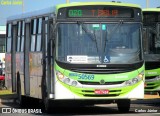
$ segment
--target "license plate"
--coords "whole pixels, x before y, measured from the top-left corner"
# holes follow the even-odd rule
[[[95,94],[109,94],[109,90],[100,89],[96,89],[98,90],[95,90]]]

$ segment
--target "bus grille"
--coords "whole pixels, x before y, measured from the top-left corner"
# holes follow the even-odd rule
[[[77,69],[71,68],[70,70],[74,72],[84,73],[93,74],[111,74],[115,73],[113,74],[120,73],[129,72],[133,70],[134,69],[128,69],[130,68],[126,69]]]
[[[147,83],[147,86],[145,87],[146,91],[149,90],[156,89],[159,85],[156,83]]]
[[[77,81],[80,83],[86,85],[111,85],[122,84],[124,81],[110,82],[105,82],[104,84],[100,84],[100,82],[95,82],[81,81]]]

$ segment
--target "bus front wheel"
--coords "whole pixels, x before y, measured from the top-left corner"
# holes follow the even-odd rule
[[[130,101],[131,103],[130,99],[121,99],[123,100],[118,100],[117,103],[117,105],[119,112],[129,112],[130,108]]]
[[[17,101],[20,106],[23,106],[23,102],[21,92],[21,85],[20,76],[18,72],[17,77]]]
[[[43,80],[45,81],[41,81],[45,83],[42,83],[42,94],[43,106],[42,104],[43,108],[42,108],[45,112],[50,113],[51,111],[51,106],[50,99],[48,97],[48,93],[47,88],[46,79]]]

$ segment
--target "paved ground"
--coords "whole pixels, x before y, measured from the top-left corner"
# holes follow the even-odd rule
[[[11,103],[9,102],[14,102],[16,97],[17,97],[16,94],[6,94],[4,95],[0,95],[0,103],[4,103],[8,102]]]
[[[80,107],[68,107],[64,108],[64,107],[56,109],[53,109],[53,113],[52,111],[51,114],[48,114],[43,112],[38,114],[30,113],[31,114],[25,113],[17,113],[7,114],[3,114],[3,116],[33,116],[38,115],[43,116],[47,115],[62,116],[107,116],[105,115],[114,116],[112,115],[121,116],[155,116],[159,116],[160,114],[160,101],[159,99],[154,99],[152,100],[136,100],[132,101],[130,111],[127,113],[122,113],[118,112],[118,110],[116,104],[101,104],[92,106]],[[16,104],[10,103],[4,103],[0,105],[1,107],[6,108],[19,109],[23,109]],[[157,108],[159,111],[157,112],[153,112],[153,110],[156,111]],[[146,112],[151,109],[152,109],[152,112]],[[157,103],[157,106],[154,104]],[[29,109],[27,108],[22,108],[25,109]],[[34,107],[29,107],[32,108]],[[1,113],[0,115],[2,115]]]
[[[119,114],[116,104],[106,104],[96,105],[88,107],[82,107],[74,108],[67,107],[69,108],[59,108],[50,115],[69,115],[73,115],[80,116],[78,115],[85,116],[83,115],[90,116],[94,115],[95,116],[108,115],[108,114],[112,116],[113,115],[122,116],[120,115],[129,116],[136,116],[134,115],[143,116],[159,116],[160,114],[160,98],[158,94],[156,95],[145,95],[145,98],[142,100],[132,100],[131,104],[131,108],[129,113],[125,114]],[[2,109],[2,107],[5,108],[5,107],[14,108],[22,109],[22,108],[18,106],[19,105],[15,103],[15,99],[12,98],[16,98],[16,95],[14,94],[8,94],[4,95],[0,95],[0,113]],[[29,103],[30,105],[25,109],[32,108],[39,108],[37,107],[30,107],[33,106],[34,102],[30,101]],[[25,116],[31,116],[38,115],[36,114],[24,114],[22,115]],[[18,114],[16,113],[14,114],[10,114],[12,116],[19,116],[23,114]],[[39,115],[49,115],[43,112],[42,114],[38,114]],[[151,110],[151,113],[147,113],[148,110]],[[3,114],[4,116],[8,116],[9,114]],[[153,112],[157,110],[158,108],[158,112]],[[2,115],[1,113],[0,116]]]
[[[151,99],[160,98],[159,95],[145,95],[144,99]]]
[[[7,91],[7,92],[7,94],[3,94],[1,93],[6,93],[6,92],[1,92],[4,90],[0,90],[0,103],[5,102],[10,102],[8,103],[13,102],[14,102],[15,98],[17,97],[16,94],[12,94],[12,93]],[[147,95],[143,96],[146,97],[143,99],[153,99],[160,98],[159,94],[155,95]]]

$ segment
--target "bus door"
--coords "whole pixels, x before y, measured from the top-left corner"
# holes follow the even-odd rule
[[[30,95],[30,77],[29,73],[30,75],[29,70],[29,49],[30,51],[29,47],[30,49],[29,43],[30,45],[30,36],[31,38],[30,29],[30,23],[27,22],[25,25],[25,35],[24,40],[25,38],[24,43],[25,43],[24,46],[25,46],[24,49],[25,47],[24,52],[24,91],[25,95]]]
[[[42,73],[43,71],[42,81],[42,93],[44,93],[43,91],[47,91],[45,93],[47,92],[47,96],[51,93],[53,93],[53,86],[52,88],[53,79],[50,77],[52,77],[52,73],[53,69],[52,71],[53,67],[52,69],[53,59],[53,35],[52,37],[53,33],[53,21],[49,19],[47,20],[43,20],[43,24],[42,27],[43,25],[42,32],[43,36],[42,39],[43,37],[42,44],[42,48],[43,56],[42,61],[43,69]]]
[[[17,25],[13,24],[12,27],[12,33],[13,31],[12,35],[12,39],[11,44],[12,42],[11,47],[11,71],[12,85],[12,92],[16,92],[16,62],[15,64],[16,60],[15,56],[17,55],[15,55],[16,51],[16,45],[17,31]]]

